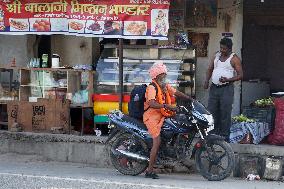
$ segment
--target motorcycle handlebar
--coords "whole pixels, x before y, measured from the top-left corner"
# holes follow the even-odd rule
[[[184,113],[182,112],[190,113],[190,110],[187,110],[189,109],[184,106],[177,106],[176,114],[177,113]]]
[[[182,101],[181,100],[180,105],[175,106],[177,107],[177,111],[176,111],[177,113],[184,112],[184,111],[188,113],[189,113],[192,107],[192,105],[196,100],[192,98],[190,99],[192,100]]]

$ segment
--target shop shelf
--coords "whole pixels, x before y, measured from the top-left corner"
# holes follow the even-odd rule
[[[66,89],[69,87],[65,86],[64,87],[58,86],[46,85],[42,86],[44,85],[19,85],[22,87],[31,87],[46,88],[59,88]]]

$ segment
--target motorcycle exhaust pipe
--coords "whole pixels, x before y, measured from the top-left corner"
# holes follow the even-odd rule
[[[114,149],[116,150],[112,150],[114,154],[117,154],[125,156],[129,158],[135,159],[136,160],[145,161],[149,161],[149,158],[141,155],[137,154],[127,151],[119,149]]]

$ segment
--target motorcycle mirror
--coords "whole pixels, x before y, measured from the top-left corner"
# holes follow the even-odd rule
[[[183,109],[187,114],[189,112],[187,108],[183,106],[179,106],[178,109],[181,113]]]

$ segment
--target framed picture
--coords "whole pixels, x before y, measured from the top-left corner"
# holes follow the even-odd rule
[[[189,28],[200,27],[217,27],[217,9],[218,7],[217,0],[187,0],[185,6],[186,6],[185,21],[185,27]]]
[[[193,43],[191,44],[196,47],[196,56],[199,57],[207,57],[208,55],[208,45],[209,37],[209,33],[201,33],[189,32],[188,35],[189,40]]]
[[[169,23],[170,29],[174,29],[183,30],[184,26],[184,11],[183,9],[177,10],[171,10],[170,8],[169,15]]]

